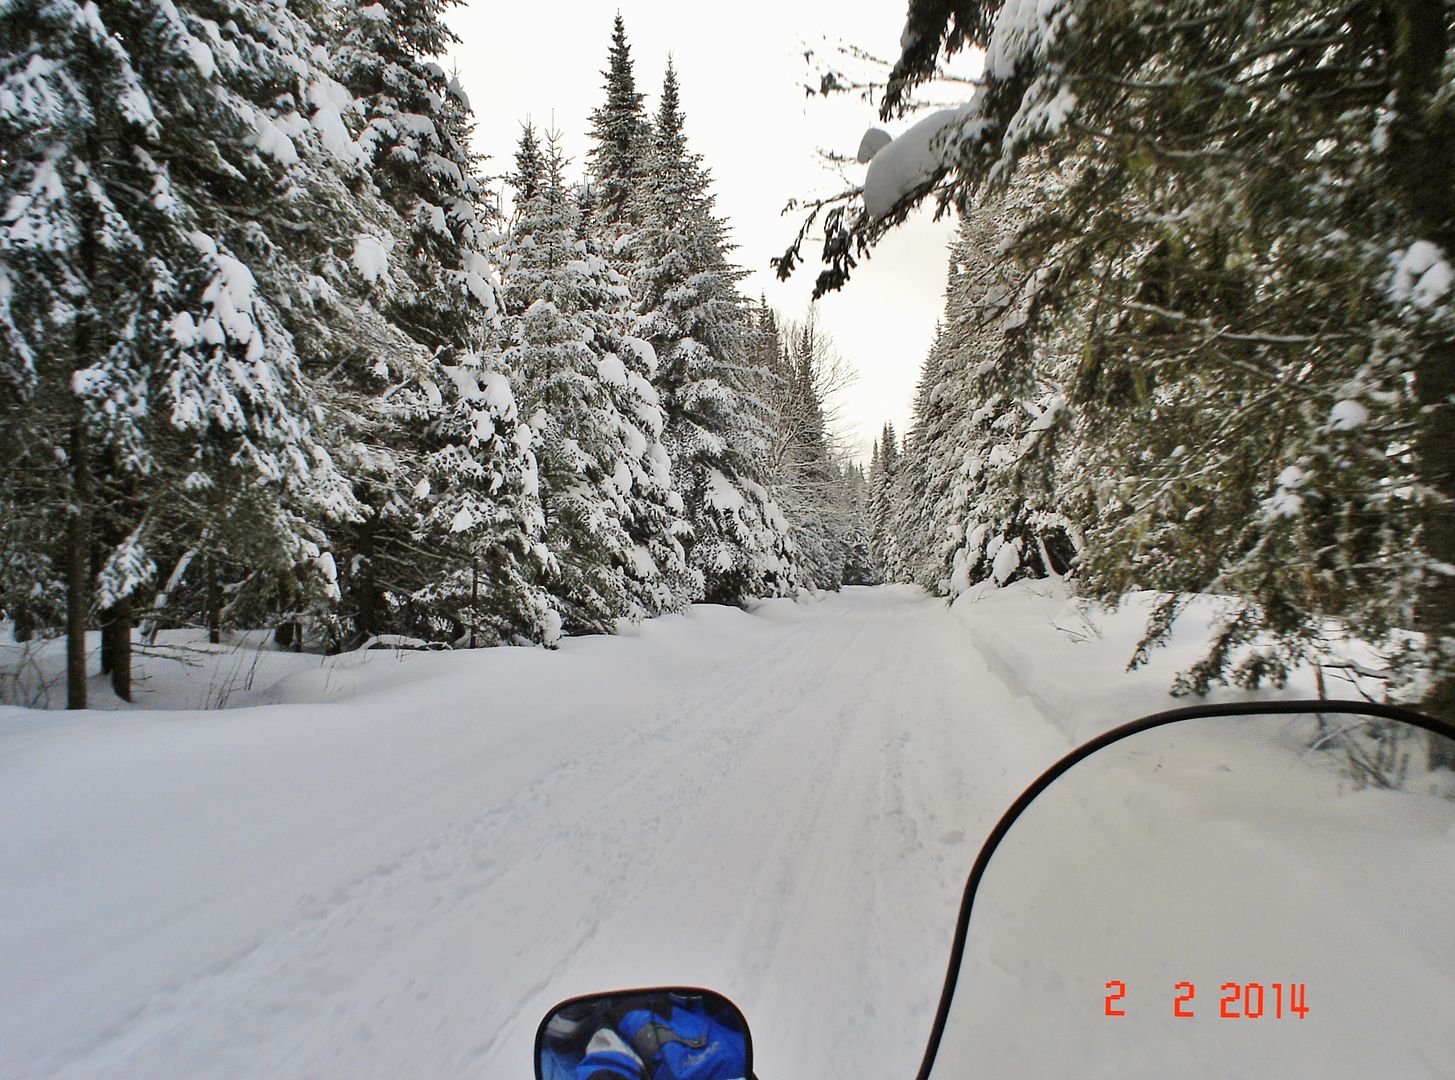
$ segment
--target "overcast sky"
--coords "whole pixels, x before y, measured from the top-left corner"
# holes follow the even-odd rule
[[[853,155],[865,129],[878,121],[870,104],[805,96],[805,47],[823,51],[841,38],[885,57],[894,54],[903,24],[905,0],[873,0],[851,5],[838,0],[741,0],[732,4],[703,4],[672,0],[620,0],[639,85],[654,110],[668,53],[675,57],[690,145],[704,156],[714,178],[719,210],[732,224],[738,263],[753,274],[744,287],[795,319],[806,311],[817,266],[811,261],[786,286],[777,282],[767,264],[795,235],[800,219],[780,214],[789,198],[840,191],[842,183],[814,154],[818,146]],[[493,157],[492,172],[507,168],[523,119],[560,130],[577,176],[584,166],[590,112],[604,100],[603,79],[616,4],[600,0],[473,0],[454,10],[449,20],[461,39],[453,57],[478,118],[477,148]],[[858,381],[841,396],[842,427],[864,456],[885,420],[904,430],[919,369],[940,312],[951,223],[934,223],[927,212],[886,240],[843,291],[820,302],[820,317],[842,355],[858,370]]]

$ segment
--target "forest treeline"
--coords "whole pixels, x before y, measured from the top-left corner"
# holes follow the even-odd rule
[[[507,214],[471,147],[472,109],[458,81],[437,62],[452,41],[441,0],[300,3],[23,0],[0,9],[0,609],[17,639],[66,635],[69,705],[86,705],[86,631],[101,629],[101,667],[129,697],[132,642],[166,627],[275,627],[281,643],[338,651],[389,633],[462,646],[544,642],[710,601],[729,604],[865,579],[868,572],[863,476],[838,454],[825,411],[837,368],[813,317],[795,325],[744,297],[706,163],[689,148],[676,74],[669,65],[653,110],[639,90],[624,26],[617,16],[583,176],[571,177],[556,134],[526,126],[506,162]]]
[[[874,552],[880,573],[954,596],[974,583],[1065,572],[1080,595],[1113,604],[1137,589],[1161,594],[1134,663],[1168,637],[1179,612],[1196,597],[1216,596],[1221,612],[1204,658],[1180,677],[1178,689],[1200,693],[1214,683],[1279,684],[1300,664],[1383,680],[1382,692],[1448,717],[1455,708],[1455,102],[1450,75],[1455,18],[1440,0],[1355,4],[1198,0],[1016,4],[982,0],[912,0],[901,58],[878,88],[888,120],[960,49],[983,50],[982,72],[964,105],[932,114],[897,139],[871,132],[865,192],[813,207],[826,231],[820,291],[841,286],[867,248],[926,199],[960,215],[941,328],[925,362],[910,430],[884,433],[871,464]],[[806,232],[778,263],[791,273]],[[824,86],[850,86],[854,79],[827,74]]]

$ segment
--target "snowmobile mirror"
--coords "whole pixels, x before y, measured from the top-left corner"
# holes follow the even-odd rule
[[[535,1047],[536,1080],[749,1080],[752,1076],[752,1044],[747,1022],[738,1008],[720,994],[702,989],[680,987],[619,991],[570,999],[551,1009],[538,1028]]]
[[[1211,707],[1159,715],[1120,729],[1071,754],[1033,785],[998,825],[968,882],[950,970],[919,1080],[1092,1077],[1448,1077],[1455,1058],[1455,1027],[1449,1016],[1455,982],[1455,728],[1402,710],[1349,704],[1279,703],[1242,710]]]

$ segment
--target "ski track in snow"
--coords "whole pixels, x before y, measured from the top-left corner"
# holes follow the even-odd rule
[[[7,950],[43,949],[48,925],[35,913],[37,939],[22,925],[0,940],[0,1048],[0,1078],[528,1077],[536,1020],[556,999],[601,988],[672,983],[715,986],[739,1001],[752,1023],[761,1077],[912,1077],[933,1019],[963,882],[979,843],[1008,803],[1068,745],[1028,699],[1006,689],[944,605],[908,588],[859,589],[799,605],[772,604],[694,648],[703,626],[682,619],[680,643],[654,636],[610,642],[616,677],[602,684],[576,654],[526,655],[531,685],[512,689],[530,723],[463,727],[446,716],[490,690],[451,673],[312,711],[392,707],[412,739],[381,742],[389,754],[416,744],[430,757],[409,782],[332,803],[293,825],[310,843],[230,868],[240,881],[277,881],[279,893],[250,908],[237,889],[200,890],[174,918],[207,930],[213,953],[174,943],[165,920],[142,921],[131,909],[170,911],[180,903],[165,874],[142,882],[109,914],[105,882],[97,883],[86,950],[138,971],[90,981],[85,962],[27,963],[7,979]],[[28,851],[25,830],[0,801],[0,826],[13,837],[0,854],[0,886],[29,863],[67,859],[67,847],[42,838]],[[242,725],[293,708],[300,728],[280,731],[276,759],[330,752],[296,705],[240,713]],[[254,806],[221,806],[220,821],[246,819]],[[55,881],[86,880],[83,865]]]

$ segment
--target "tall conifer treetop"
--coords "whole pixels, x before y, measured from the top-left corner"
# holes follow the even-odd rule
[[[764,483],[769,413],[761,394],[771,375],[753,355],[753,314],[736,286],[745,274],[729,263],[725,224],[715,215],[709,175],[700,158],[688,148],[675,70],[669,61],[653,131],[651,168],[639,191],[643,217],[629,244],[631,280],[645,332],[658,357],[656,380],[667,415],[666,442],[693,529],[692,560],[706,582],[707,598],[735,604],[751,596],[793,592],[799,581],[788,525]]]
[[[650,129],[644,105],[645,96],[637,91],[632,59],[622,17],[619,12],[615,17],[607,70],[602,74],[605,79],[606,102],[591,114],[593,146],[590,152],[591,170],[597,189],[597,218],[603,228],[636,221],[633,201],[645,171],[645,158],[649,150]]]

